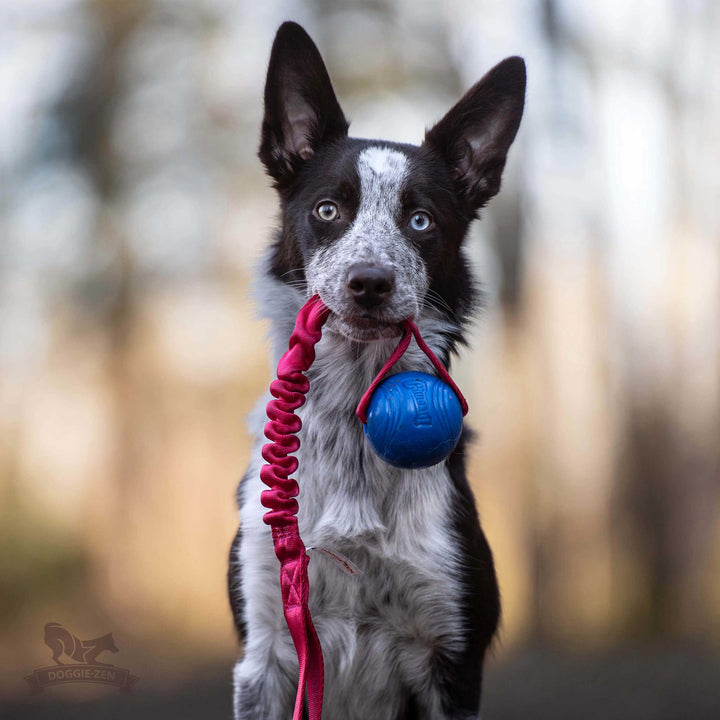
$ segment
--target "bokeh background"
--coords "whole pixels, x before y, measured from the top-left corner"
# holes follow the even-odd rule
[[[720,710],[720,4],[711,0],[447,0],[334,0],[0,0],[0,714],[4,717],[230,717],[230,668],[237,652],[225,589],[226,554],[236,525],[233,493],[250,451],[243,418],[271,378],[264,333],[248,291],[254,265],[276,221],[275,199],[256,159],[264,74],[274,31],[285,18],[301,21],[320,45],[354,135],[415,142],[493,64],[510,54],[524,55],[530,72],[525,117],[506,170],[504,188],[469,237],[469,251],[483,279],[489,303],[454,374],[470,400],[470,422],[482,432],[469,463],[483,523],[494,549],[504,601],[503,633],[489,664],[485,717],[718,718]],[[30,699],[22,676],[51,662],[41,629],[52,620],[84,638],[112,632],[121,653],[106,658],[142,677],[135,698],[121,698],[105,687],[67,686]]]

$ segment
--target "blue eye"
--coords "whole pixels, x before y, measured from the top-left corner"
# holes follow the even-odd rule
[[[428,213],[421,211],[414,213],[410,219],[409,224],[410,228],[416,231],[423,231],[428,229],[432,223],[432,217]]]
[[[316,215],[322,220],[328,222],[335,220],[339,217],[339,208],[334,202],[327,200],[319,202],[315,209]]]

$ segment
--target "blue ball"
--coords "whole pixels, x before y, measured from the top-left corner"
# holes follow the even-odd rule
[[[428,467],[443,461],[453,451],[460,437],[462,426],[462,408],[454,391],[447,383],[432,375],[423,372],[409,371],[390,376],[381,382],[372,395],[367,412],[367,422],[363,429],[373,449],[383,460],[397,467],[410,469]]]

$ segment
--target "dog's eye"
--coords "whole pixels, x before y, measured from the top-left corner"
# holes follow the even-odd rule
[[[432,223],[432,217],[427,213],[423,211],[415,212],[410,219],[409,224],[410,228],[417,231],[423,231],[428,229]]]
[[[331,221],[336,220],[339,216],[339,210],[337,205],[330,201],[322,201],[316,206],[315,211],[317,217],[324,221]]]

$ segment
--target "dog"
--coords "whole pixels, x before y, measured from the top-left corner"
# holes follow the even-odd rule
[[[398,342],[402,320],[413,318],[429,346],[446,366],[465,341],[465,328],[478,306],[479,294],[462,246],[470,224],[500,188],[502,172],[524,110],[525,64],[520,57],[507,58],[492,69],[428,132],[421,146],[352,138],[319,51],[301,26],[287,21],[279,28],[272,48],[267,75],[259,156],[278,192],[282,223],[263,262],[257,289],[259,310],[268,318],[274,365],[286,349],[298,309],[316,292],[331,311],[309,373],[310,393],[298,413],[302,420],[296,477],[300,488],[298,522],[304,544],[328,550],[313,554],[309,567],[310,609],[323,648],[325,667],[324,720],[468,720],[479,716],[483,660],[499,624],[500,602],[492,554],[481,528],[465,470],[467,430],[448,460],[423,470],[402,470],[383,462],[369,447],[355,413],[358,401]],[[235,720],[285,720],[292,717],[299,664],[283,615],[278,563],[260,502],[264,410],[268,394],[248,423],[256,441],[250,466],[238,488],[240,527],[231,547],[228,578],[232,610],[244,653],[234,669]],[[426,356],[413,344],[393,370],[434,371]],[[332,558],[347,558],[360,572],[346,573]]]

